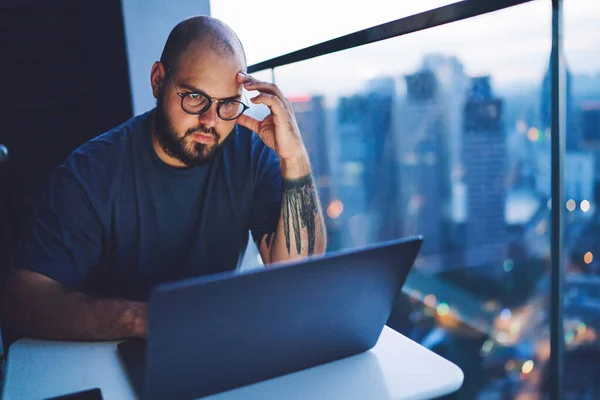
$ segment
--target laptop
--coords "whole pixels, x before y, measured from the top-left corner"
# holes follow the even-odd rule
[[[422,237],[412,237],[379,244],[360,249],[329,254],[286,264],[272,265],[265,269],[223,273],[162,284],[153,289],[148,302],[148,340],[134,339],[119,343],[118,350],[136,392],[143,399],[198,398],[298,371],[361,353],[373,347],[378,340],[422,243]]]

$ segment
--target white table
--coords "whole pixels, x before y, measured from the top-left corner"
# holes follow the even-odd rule
[[[429,399],[454,392],[459,389],[463,381],[463,373],[457,366],[391,329],[386,326],[375,347],[367,352],[348,358],[269,380],[207,397],[212,400],[249,399]],[[134,399],[135,394],[118,355],[116,346],[117,342],[57,342],[32,339],[21,339],[11,346],[8,353],[7,372],[3,400],[14,400],[42,399],[97,387],[101,389],[104,399]]]

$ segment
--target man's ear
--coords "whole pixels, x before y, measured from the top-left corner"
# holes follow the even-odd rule
[[[160,95],[161,88],[165,81],[165,70],[163,65],[158,61],[153,64],[151,71],[151,83],[153,95],[157,100]]]

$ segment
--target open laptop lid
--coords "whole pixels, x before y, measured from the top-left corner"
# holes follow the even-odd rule
[[[334,253],[297,262],[270,266],[266,269],[237,273],[225,273],[159,285],[152,293],[149,302],[149,330],[144,398],[192,398],[208,395],[293,372],[363,352],[374,346],[390,314],[391,310],[421,246],[422,237],[414,237],[379,244],[360,249]]]

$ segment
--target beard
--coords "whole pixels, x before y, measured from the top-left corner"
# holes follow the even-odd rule
[[[160,146],[166,154],[180,161],[187,167],[192,167],[206,165],[210,163],[214,158],[219,148],[219,142],[220,136],[215,129],[202,124],[196,127],[188,129],[184,134],[180,135],[174,127],[162,100],[163,96],[158,99],[155,115],[155,125],[154,134]],[[197,143],[190,135],[198,132],[210,135],[214,138],[214,142],[211,144]]]

